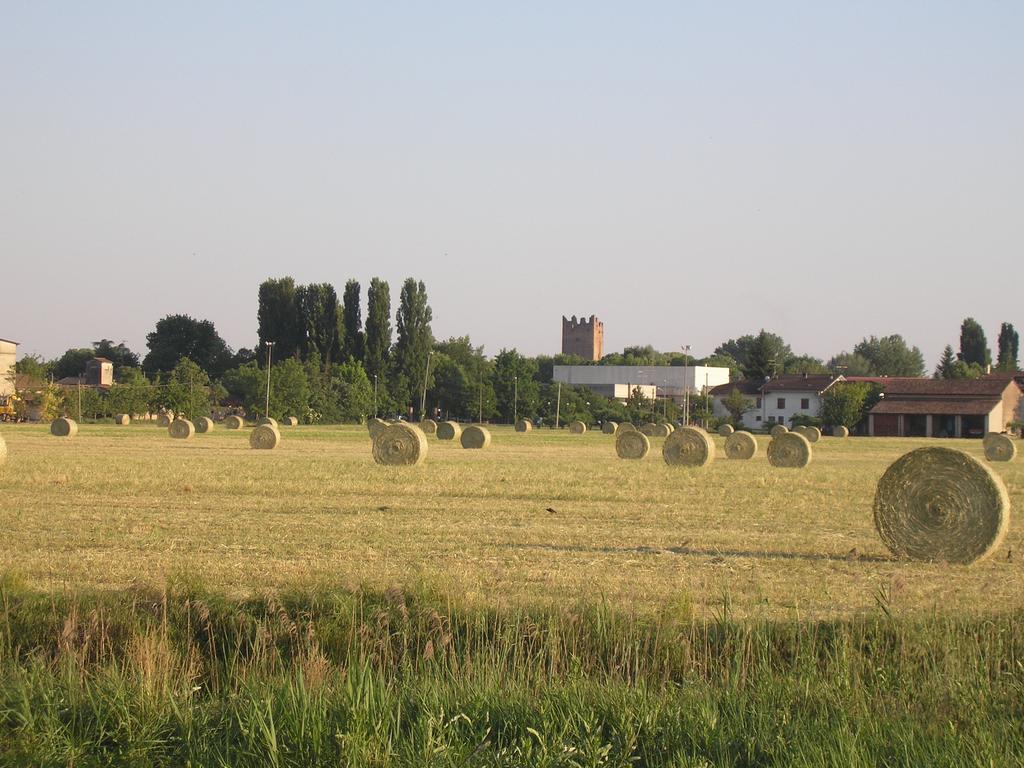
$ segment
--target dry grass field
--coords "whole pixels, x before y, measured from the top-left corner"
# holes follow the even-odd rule
[[[649,614],[668,607],[700,617],[717,614],[728,600],[731,616],[778,619],[843,617],[877,609],[880,601],[901,611],[1018,609],[1024,606],[1024,522],[1012,520],[1009,535],[992,559],[969,567],[894,561],[876,536],[871,518],[875,484],[890,462],[925,441],[868,438],[822,439],[807,470],[774,470],[764,457],[768,437],[758,436],[759,454],[749,462],[726,460],[717,436],[718,460],[699,470],[666,467],[660,457],[661,439],[644,462],[617,460],[611,437],[593,431],[581,436],[541,429],[525,435],[497,426],[487,451],[468,451],[431,437],[426,465],[409,469],[374,465],[366,432],[360,427],[282,427],[283,443],[275,452],[250,450],[247,431],[216,430],[188,441],[173,440],[153,424],[126,427],[84,425],[74,440],[54,439],[43,426],[2,426],[10,457],[0,471],[0,569],[42,588],[117,587],[193,579],[223,592],[240,595],[306,585],[427,588],[478,605],[496,606],[602,600],[617,608]],[[1024,470],[1019,462],[993,466],[1006,483],[1015,509],[1024,507]],[[981,457],[981,441],[942,441]]]

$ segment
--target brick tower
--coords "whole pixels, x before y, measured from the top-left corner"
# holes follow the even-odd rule
[[[588,360],[596,361],[600,360],[603,354],[603,323],[592,314],[589,319],[573,317],[569,319],[562,317],[562,355],[576,355]]]

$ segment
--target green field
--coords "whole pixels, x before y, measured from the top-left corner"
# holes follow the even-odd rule
[[[375,466],[363,428],[282,428],[283,444],[275,451],[249,450],[246,432],[216,431],[183,443],[150,424],[125,427],[84,425],[74,440],[53,439],[42,426],[2,426],[10,457],[0,471],[0,558],[0,765],[369,765],[508,766],[1015,765],[1024,762],[1024,596],[1018,520],[993,558],[970,567],[894,561],[874,533],[870,509],[876,481],[891,461],[924,441],[824,438],[807,470],[773,470],[761,453],[749,463],[720,459],[703,470],[668,468],[656,448],[645,462],[619,461],[609,436],[496,428],[488,451],[469,451],[431,439],[426,465],[412,469]],[[1020,508],[1021,463],[994,465]],[[981,442],[942,442],[981,456]]]

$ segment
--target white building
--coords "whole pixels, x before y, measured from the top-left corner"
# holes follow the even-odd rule
[[[603,396],[625,399],[631,389],[642,386],[645,397],[665,398],[670,396],[676,403],[682,403],[686,393],[696,394],[729,382],[729,369],[724,367],[690,366],[634,366],[590,365],[554,365],[553,381],[586,387]]]
[[[751,408],[743,414],[741,421],[744,428],[753,430],[765,428],[777,423],[792,426],[794,416],[819,417],[823,395],[828,389],[843,378],[824,374],[796,374],[779,376],[759,384],[755,382],[739,382],[723,384],[711,390],[713,414],[719,418],[731,418],[731,414],[721,403],[736,389],[749,400]]]
[[[14,393],[15,389],[14,377],[16,357],[18,342],[11,341],[6,339],[0,339],[0,396],[5,397]]]

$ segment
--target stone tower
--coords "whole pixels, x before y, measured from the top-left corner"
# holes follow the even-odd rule
[[[562,317],[562,355],[576,355],[588,360],[596,361],[600,360],[603,354],[603,323],[592,314],[589,319],[573,317],[569,319]]]

